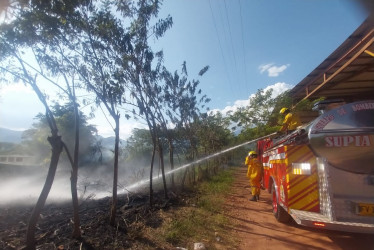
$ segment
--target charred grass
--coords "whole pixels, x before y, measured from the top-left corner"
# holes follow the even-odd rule
[[[115,227],[109,226],[109,215],[110,197],[98,200],[87,200],[81,204],[80,208],[82,239],[77,240],[71,239],[72,225],[72,209],[70,203],[45,206],[38,224],[36,237],[38,249],[174,249],[178,248],[193,249],[193,243],[202,242],[209,249],[231,249],[234,243],[225,227],[229,222],[222,213],[225,196],[233,180],[232,170],[225,170],[205,181],[182,191],[169,194],[170,199],[166,200],[162,192],[155,194],[155,201],[152,207],[148,205],[148,195],[140,193],[119,197],[116,223]],[[0,209],[0,249],[19,249],[24,246],[24,242],[28,219],[33,207],[9,207]]]

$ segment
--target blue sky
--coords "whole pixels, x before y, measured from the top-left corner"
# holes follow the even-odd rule
[[[364,20],[368,14],[356,1],[342,0],[189,0],[165,0],[158,17],[166,17],[169,13],[173,18],[173,27],[159,40],[155,41],[154,49],[163,49],[166,65],[170,71],[181,70],[181,64],[186,60],[190,79],[199,79],[202,92],[212,99],[209,105],[210,109],[228,110],[247,103],[248,98],[258,90],[272,87],[278,92],[294,86],[315,68],[347,38]],[[18,85],[0,88],[0,127],[20,130],[29,128],[35,115],[43,110],[34,93]],[[90,122],[97,125],[102,136],[113,136],[111,128],[99,113],[96,119]],[[136,123],[123,120],[121,137],[126,138],[134,127],[141,127]],[[207,65],[211,67],[203,77],[197,77],[199,70]]]
[[[210,65],[210,70],[201,79],[201,86],[212,99],[211,108],[223,109],[226,105],[231,105],[237,100],[246,99],[260,88],[265,88],[278,82],[295,85],[317,66],[351,34],[362,22],[367,17],[362,8],[351,1],[337,0],[289,0],[285,1],[275,0],[225,0],[169,0],[164,3],[163,9],[160,14],[164,16],[169,13],[173,17],[174,23],[173,28],[161,39],[167,64],[176,69],[185,59],[189,68],[190,77],[195,77],[199,69],[206,65]],[[260,65],[271,65],[275,69],[281,69],[278,74],[269,75],[267,71],[260,72]]]

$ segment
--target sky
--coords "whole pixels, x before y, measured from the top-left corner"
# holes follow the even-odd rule
[[[171,15],[173,19],[173,26],[161,39],[152,41],[155,50],[163,50],[166,66],[170,71],[181,70],[182,63],[186,60],[189,79],[199,79],[202,92],[210,98],[209,109],[225,112],[248,104],[248,99],[260,89],[273,89],[276,95],[294,86],[313,70],[341,44],[367,17],[367,11],[355,1],[351,0],[211,0],[165,0],[159,14],[159,19]],[[1,84],[0,89],[0,127],[16,130],[24,130],[30,128],[36,115],[44,110],[34,92],[21,84],[12,84],[5,86]],[[88,122],[97,126],[100,135],[105,137],[114,136],[112,128],[101,112],[97,112],[96,117]],[[128,138],[133,128],[144,128],[144,124],[123,119],[121,123],[120,134],[122,139]],[[210,65],[207,73],[200,77],[198,73],[205,65]]]

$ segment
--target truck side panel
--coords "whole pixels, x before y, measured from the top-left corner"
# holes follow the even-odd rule
[[[319,196],[318,177],[316,159],[313,153],[307,145],[301,145],[299,146],[284,146],[286,154],[287,164],[287,181],[288,201],[288,205],[289,209],[295,209],[314,212],[320,212]],[[310,173],[298,173],[297,169],[295,164],[309,164],[310,169]]]

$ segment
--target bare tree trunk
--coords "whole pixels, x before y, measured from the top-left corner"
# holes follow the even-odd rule
[[[189,185],[193,185],[193,170],[195,166],[193,164],[192,166],[189,170],[189,176],[188,174],[189,178]]]
[[[150,186],[149,184],[150,192],[150,197],[149,202],[150,206],[153,206],[153,173],[154,161],[156,149],[156,146],[154,142],[154,144],[152,154],[151,164],[150,173]]]
[[[204,180],[205,178],[204,172],[201,166],[201,164],[199,164],[198,167],[198,181]]]
[[[36,204],[33,210],[29,220],[26,235],[26,249],[35,250],[35,237],[36,225],[40,215],[40,213],[45,204],[47,198],[53,183],[59,159],[61,153],[63,149],[64,144],[61,139],[61,136],[58,136],[58,131],[56,123],[52,113],[49,108],[47,103],[45,97],[40,90],[35,81],[35,78],[33,79],[29,76],[25,67],[21,59],[16,55],[22,66],[25,73],[28,77],[30,86],[31,86],[46,109],[46,116],[49,127],[50,127],[52,136],[48,137],[47,139],[51,146],[52,150],[51,159],[48,172],[44,186]]]
[[[46,180],[41,193],[35,206],[30,217],[27,230],[26,237],[26,249],[33,250],[35,249],[35,237],[36,225],[40,215],[40,213],[44,205],[49,193],[54,180],[55,175],[60,155],[62,151],[63,147],[63,143],[60,136],[55,135],[47,138],[52,147],[52,151],[51,160]]]
[[[115,139],[114,160],[114,166],[113,183],[113,187],[112,202],[110,216],[110,224],[111,226],[115,226],[116,213],[117,207],[117,195],[118,175],[118,168],[119,148],[119,124],[120,114],[115,114],[117,115],[113,116],[115,120]]]
[[[73,211],[74,224],[72,236],[73,238],[80,239],[81,237],[80,223],[79,212],[79,208],[77,190],[78,171],[79,157],[79,136],[80,132],[79,127],[79,115],[77,105],[77,104],[74,100],[75,125],[75,139],[74,158],[72,167],[71,178],[71,191],[72,195]]]
[[[158,142],[159,154],[159,155],[161,163],[161,167],[162,175],[164,190],[164,195],[165,199],[168,199],[168,192],[166,182],[166,180],[164,166],[163,152],[163,148],[160,141]]]
[[[161,165],[161,158],[158,154],[158,168],[157,177],[158,179],[160,175]]]
[[[185,181],[188,171],[188,168],[185,169],[187,170],[185,170],[182,178],[182,182],[181,185],[182,189],[184,189]]]
[[[196,166],[195,164],[192,168],[192,177],[193,183],[195,186],[196,182]]]
[[[171,171],[174,170],[174,147],[172,141],[173,140],[169,140],[169,155],[170,165]],[[171,181],[172,189],[175,190],[175,186],[174,173],[172,173],[171,176]]]

